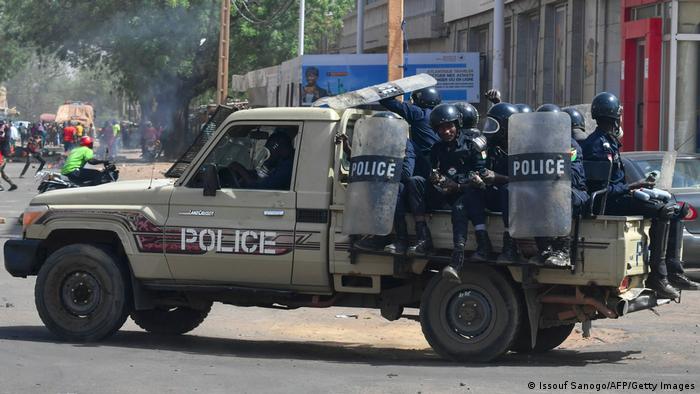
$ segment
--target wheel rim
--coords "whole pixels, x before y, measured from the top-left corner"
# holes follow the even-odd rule
[[[101,287],[99,281],[92,275],[84,271],[75,271],[66,276],[62,288],[62,303],[66,310],[75,316],[82,317],[90,315],[97,308],[100,303],[101,295]]]
[[[448,325],[452,331],[463,338],[470,340],[474,339],[486,332],[491,324],[493,313],[491,304],[486,296],[482,293],[473,289],[463,289],[457,289],[449,300],[445,311]]]

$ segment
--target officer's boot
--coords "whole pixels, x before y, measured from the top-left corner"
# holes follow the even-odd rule
[[[408,246],[408,237],[407,224],[404,216],[399,218],[395,218],[394,225],[396,234],[394,242],[388,245],[383,250],[394,255],[403,255],[406,253]]]
[[[568,267],[571,265],[570,252],[570,246],[571,238],[567,236],[568,237],[558,237],[554,239],[552,252],[545,261],[545,265],[556,267]]]
[[[682,290],[700,290],[700,284],[692,280],[685,275],[683,271],[683,265],[681,259],[682,233],[682,224],[679,219],[670,221],[669,239],[667,244],[666,261],[667,268],[670,272],[668,274],[668,279],[671,285],[676,288]]]
[[[431,251],[433,246],[431,234],[426,222],[422,221],[420,222],[416,222],[416,235],[417,239],[416,244],[408,249],[408,254],[416,256],[424,256]]]
[[[678,290],[671,285],[667,278],[667,271],[665,265],[665,255],[666,251],[669,221],[666,219],[652,219],[652,224],[650,230],[650,252],[649,263],[651,272],[646,281],[646,286],[655,291],[658,298],[672,299],[676,299],[680,297]]]
[[[464,253],[465,243],[456,243],[453,250],[450,264],[442,270],[442,276],[447,279],[453,281],[461,282],[460,273],[462,269],[464,260]]]
[[[503,245],[502,252],[497,258],[497,263],[501,264],[505,264],[522,263],[522,258],[516,240],[510,236],[510,235],[507,231],[503,233]]]
[[[382,236],[372,235],[364,238],[358,241],[353,244],[356,249],[367,251],[381,251],[390,241],[388,236]]]
[[[537,248],[537,254],[533,256],[528,260],[528,264],[533,265],[540,266],[544,265],[545,260],[549,257],[552,252],[552,247],[551,243],[552,239],[547,237],[535,237],[535,241]]]
[[[477,245],[477,249],[471,256],[471,261],[477,262],[481,262],[489,260],[492,253],[492,245],[490,239],[486,230],[478,230],[474,232]]]

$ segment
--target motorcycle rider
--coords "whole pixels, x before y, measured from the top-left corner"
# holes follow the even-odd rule
[[[71,150],[61,170],[61,174],[66,176],[73,182],[77,184],[89,183],[91,185],[99,184],[99,180],[103,173],[102,171],[84,168],[85,164],[97,165],[100,164],[108,164],[108,161],[95,159],[93,149],[93,138],[88,136],[82,136],[79,141],[80,146]]]
[[[572,108],[563,111],[557,106],[553,104],[545,104],[537,108],[537,112],[565,112],[570,115],[571,123],[571,154],[570,158],[571,168],[571,189],[572,217],[578,217],[588,202],[590,197],[587,191],[585,173],[582,160],[582,149],[573,137],[576,131],[585,130],[585,120],[580,112]],[[559,267],[571,266],[570,250],[571,240],[570,236],[562,237],[535,237],[535,241],[538,248],[538,255],[532,257],[529,261],[532,264]]]
[[[434,108],[430,116],[431,126],[438,131],[441,141],[435,144],[431,150],[430,160],[433,171],[430,182],[441,190],[452,207],[453,251],[450,264],[443,270],[443,276],[459,281],[459,276],[464,260],[464,250],[467,238],[468,220],[474,224],[477,249],[472,256],[473,261],[486,261],[491,251],[491,244],[486,230],[485,221],[484,183],[478,174],[485,166],[485,151],[474,143],[474,137],[480,134],[477,130],[473,130],[478,120],[478,114],[473,107],[462,104],[463,113],[456,105],[442,104]],[[462,118],[465,113],[467,118]]]
[[[432,248],[432,237],[426,222],[426,212],[428,208],[426,202],[435,202],[441,199],[437,196],[427,196],[432,188],[428,187],[428,181],[430,169],[429,158],[431,147],[441,139],[430,126],[429,122],[431,110],[442,101],[436,88],[429,87],[414,91],[411,95],[411,103],[401,102],[393,97],[380,100],[379,103],[388,110],[401,116],[410,126],[410,138],[417,147],[415,168],[414,175],[406,185],[409,198],[413,205],[412,211],[414,216],[417,241],[415,245],[408,249],[408,255],[426,255]]]
[[[658,297],[675,299],[681,296],[677,289],[700,290],[700,284],[692,281],[685,276],[680,258],[680,219],[688,209],[673,202],[666,202],[656,199],[642,200],[633,196],[632,192],[643,187],[651,188],[655,183],[647,179],[625,184],[625,170],[620,157],[621,118],[623,109],[618,98],[609,92],[602,92],[593,99],[591,109],[592,117],[597,121],[597,129],[581,143],[585,160],[598,161],[610,161],[613,166],[608,186],[606,214],[617,215],[642,215],[646,218],[651,218],[649,263],[651,272],[646,282],[646,286],[656,291]],[[669,227],[674,228],[673,233],[669,235]]]

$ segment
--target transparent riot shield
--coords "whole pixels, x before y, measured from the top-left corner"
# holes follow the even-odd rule
[[[350,169],[343,222],[343,233],[348,234],[366,234],[385,235],[391,232],[398,195],[409,125],[403,120],[387,118],[362,118],[355,125],[352,143],[352,155],[350,161]]]
[[[509,119],[508,137],[509,169],[509,227],[511,235],[515,238],[546,237],[564,236],[570,234],[572,218],[571,195],[571,142],[570,119],[568,114],[560,112],[514,114]]]

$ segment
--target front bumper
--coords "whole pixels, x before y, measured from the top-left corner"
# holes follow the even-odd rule
[[[20,240],[9,240],[4,243],[4,258],[5,268],[13,277],[26,277],[37,273],[40,265],[40,248],[41,240],[24,239]]]

